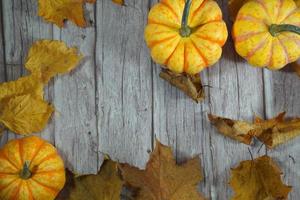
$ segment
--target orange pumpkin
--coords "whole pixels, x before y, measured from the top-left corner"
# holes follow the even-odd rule
[[[298,8],[293,0],[250,0],[241,7],[236,18],[233,28],[233,36],[236,50],[240,56],[244,57],[250,64],[260,67],[267,67],[274,70],[280,69],[290,63],[295,61],[300,58],[300,9]]]
[[[182,73],[184,72],[191,75],[195,75],[205,68],[214,64],[220,59],[222,52],[222,47],[226,42],[228,35],[226,25],[222,19],[222,13],[218,5],[214,0],[162,0],[150,10],[148,18],[148,24],[145,30],[145,39],[148,46],[151,50],[151,55],[154,61],[162,65],[164,65],[170,70],[176,73]]]
[[[49,143],[35,136],[34,136],[13,140],[7,143],[0,151],[0,200],[51,200],[55,198],[60,190],[62,189],[65,183],[65,171],[64,164],[56,149]]]

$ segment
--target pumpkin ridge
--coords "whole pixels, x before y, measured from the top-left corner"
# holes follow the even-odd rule
[[[178,47],[180,42],[182,41],[180,40],[179,40],[176,46],[173,51],[170,55],[166,60],[164,63],[164,65],[168,65],[170,59],[171,59]]]
[[[52,194],[56,194],[60,191],[56,188],[54,188],[50,186],[44,184],[38,181],[33,177],[29,180],[36,183],[44,188],[48,191],[52,193]]]
[[[39,147],[38,147],[36,151],[32,157],[30,162],[29,167],[30,169],[32,162],[33,164],[34,160],[42,148],[42,146],[43,148],[46,143],[44,140]]]
[[[274,52],[273,54],[274,46],[274,42],[273,40],[271,46],[270,57],[268,62],[268,66],[272,66],[273,62],[273,56]]]
[[[290,61],[289,55],[287,50],[285,46],[283,44],[281,40],[281,38],[280,40],[277,36],[277,41],[278,39],[279,43],[281,46],[283,48],[286,59],[286,62],[289,63]]]
[[[152,48],[158,44],[161,43],[168,41],[172,39],[173,39],[179,35],[173,35],[175,36],[170,36],[160,40],[152,41],[154,42],[149,43],[149,47]]]
[[[14,196],[9,197],[12,199],[17,199],[18,195],[19,197],[19,192],[21,187],[23,183],[21,180],[17,187],[14,191],[13,194]]]
[[[57,152],[53,152],[55,153],[50,154],[42,159],[40,160],[38,164],[36,164],[37,166],[42,164],[42,163],[51,159],[52,158],[54,158],[58,155]]]
[[[281,35],[289,39],[294,41],[297,45],[297,47],[298,45],[300,49],[300,39],[296,38],[298,37],[293,37],[284,33],[281,34]]]
[[[268,11],[266,6],[264,2],[260,0],[255,1],[261,6],[262,6],[263,10],[264,10],[268,17],[268,18],[272,19],[272,18],[269,12]]]
[[[197,34],[194,34],[195,37],[208,41],[212,43],[215,43],[219,45],[219,46],[223,46],[223,44],[224,42],[220,40],[215,40],[211,38],[208,36],[205,37]]]
[[[171,24],[170,25],[168,24],[163,23],[155,21],[156,20],[150,19],[148,20],[148,24],[152,24],[159,25],[169,28],[174,28],[176,30],[179,28],[177,27],[176,27]]]
[[[20,168],[16,166],[13,162],[12,163],[10,159],[9,161],[9,159],[5,154],[3,151],[2,156],[3,158],[17,170],[20,170]],[[1,154],[0,156],[1,158]]]
[[[279,0],[280,2],[277,15],[276,22],[278,23],[280,15],[282,8],[283,4],[283,0]]]
[[[17,177],[14,179],[6,185],[2,187],[0,187],[0,190],[4,190],[6,188],[10,186],[16,181],[19,179]]]
[[[248,21],[264,24],[265,26],[265,23],[260,19],[256,17],[250,15],[246,15],[243,14],[239,15],[238,15],[236,19],[238,21]]]
[[[191,43],[199,55],[202,59],[206,66],[207,65],[209,64],[209,63],[207,59],[202,52],[196,45],[194,41],[191,39]]]
[[[28,183],[29,182],[26,182],[26,186],[30,197],[30,199],[34,200],[33,194],[31,189]]]
[[[163,1],[161,1],[160,4],[166,7],[167,8],[169,8],[167,9],[171,11],[171,12],[177,20],[179,22],[180,21],[179,17],[172,7],[170,5]]]
[[[184,42],[184,62],[183,71],[186,72],[187,72],[189,67],[188,58],[187,60],[188,56],[186,44],[186,42]]]
[[[267,36],[264,40],[257,45],[251,50],[249,51],[246,57],[248,60],[253,56],[256,52],[257,51],[263,47],[266,43],[268,39]]]
[[[24,161],[23,160],[23,154],[24,154],[23,149],[23,145],[22,141],[24,140],[17,140],[18,142],[17,141],[19,148],[19,154],[21,162],[22,165]]]
[[[197,13],[204,7],[207,1],[208,0],[203,0],[202,2],[196,10],[192,13],[190,18],[190,22],[192,22]]]
[[[245,34],[237,36],[235,36],[233,37],[236,43],[238,43],[246,41],[248,39],[249,39],[254,36],[261,34],[266,34],[266,32],[264,31],[261,31],[257,32],[249,32]]]
[[[286,20],[297,11],[298,11],[298,8],[296,8],[292,11],[290,11],[292,12],[288,14],[282,21],[282,23]]]
[[[58,169],[46,171],[38,171],[33,175],[39,175],[47,173],[59,173],[64,171],[64,168],[60,169]]]

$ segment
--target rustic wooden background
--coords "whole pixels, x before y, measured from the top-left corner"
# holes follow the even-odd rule
[[[248,65],[234,53],[232,41],[229,39],[224,49],[223,57],[217,65],[201,73],[206,89],[207,98],[204,103],[197,104],[159,78],[160,67],[152,62],[143,39],[143,32],[147,19],[147,14],[150,8],[158,0],[127,0],[127,7],[121,7],[114,4],[109,0],[98,0],[96,5],[86,5],[87,18],[90,18],[91,26],[85,29],[81,29],[68,22],[65,29],[61,29],[42,20],[37,14],[37,0],[1,0],[0,51],[0,82],[14,80],[25,74],[24,62],[31,44],[38,39],[51,39],[62,40],[73,46],[77,46],[86,56],[80,67],[70,74],[55,78],[46,89],[47,99],[55,105],[57,111],[47,129],[39,135],[56,145],[69,167],[80,173],[96,173],[102,162],[102,152],[110,155],[113,159],[140,167],[144,167],[156,138],[165,144],[173,146],[178,163],[198,154],[201,158],[205,177],[199,188],[208,198],[220,200],[229,199],[232,192],[228,185],[230,169],[241,161],[250,158],[247,146],[219,135],[207,120],[207,112],[237,119],[252,120],[254,113],[269,119],[282,111],[287,111],[290,116],[300,115],[300,79],[288,70],[277,72],[253,68]],[[258,152],[261,145],[258,141],[250,149],[255,157],[267,153],[278,162],[283,170],[285,182],[294,187],[289,199],[300,200],[300,137],[271,151],[267,151],[264,147]],[[224,17],[227,21],[229,29],[231,29],[227,11],[227,0],[219,0],[219,5],[224,9]],[[17,136],[8,132],[1,139],[0,146]]]

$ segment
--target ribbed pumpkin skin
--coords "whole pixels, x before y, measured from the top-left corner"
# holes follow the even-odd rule
[[[55,198],[60,190],[62,189],[65,183],[65,171],[63,162],[56,150],[52,145],[37,137],[33,136],[34,137],[28,137],[21,139],[13,140],[6,144],[0,151],[0,200],[51,200]],[[25,180],[20,178],[19,174],[26,160],[30,165],[29,167],[32,174],[31,178]]]
[[[289,63],[296,61],[300,56],[300,37],[298,34],[290,32],[281,32],[276,36],[272,36],[269,31],[270,24],[289,24],[297,26],[300,26],[300,11],[293,0],[254,0],[247,3],[240,9],[233,27],[233,37],[235,45],[235,48],[239,55],[245,58],[252,65],[260,67],[267,67],[274,70],[282,68]]]
[[[145,30],[145,39],[148,46],[151,50],[151,55],[154,61],[159,64],[164,65],[172,71],[177,73],[181,73],[185,72],[192,75],[200,72],[206,67],[213,65],[220,59],[222,52],[222,47],[227,40],[228,34],[226,25],[222,19],[222,13],[216,2],[212,0],[193,0],[192,3],[188,20],[188,24],[192,29],[192,34],[188,37],[182,37],[179,32],[185,3],[185,0],[161,0],[160,3],[156,4],[150,11],[148,18],[148,24]]]

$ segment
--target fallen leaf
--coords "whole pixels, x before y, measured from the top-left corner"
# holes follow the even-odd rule
[[[296,3],[299,8],[300,6],[300,0],[294,0]]]
[[[234,21],[241,7],[250,0],[228,0],[228,3],[229,13],[232,21]]]
[[[57,198],[57,200],[61,199],[62,200],[82,200],[86,199],[101,200],[120,200],[121,190],[122,190],[123,182],[120,177],[118,171],[117,163],[110,160],[106,160],[103,164],[100,171],[97,175],[92,175],[78,176],[72,173],[68,173],[69,175],[69,184],[68,181],[65,187],[61,193],[62,194],[64,193],[65,196],[62,195]]]
[[[123,178],[129,187],[137,191],[135,195],[137,200],[163,200],[167,199],[194,200],[201,200],[205,198],[197,191],[197,185],[202,179],[200,161],[198,157],[190,160],[182,165],[176,165],[171,148],[163,145],[158,141],[156,141],[156,147],[150,158],[145,170],[141,170],[137,168],[129,166],[128,164],[122,164],[120,167]]]
[[[213,125],[215,125],[219,132],[224,135],[232,138],[246,144],[250,144],[253,137],[257,138],[262,142],[269,148],[273,148],[276,146],[291,140],[300,135],[300,118],[285,119],[285,113],[280,113],[279,115],[272,119],[267,120],[263,120],[257,117],[255,119],[253,123],[235,120],[228,119],[212,115],[209,115],[209,118]]]
[[[0,123],[1,123],[10,130],[16,133],[21,134],[28,134],[42,131],[46,125],[51,115],[54,110],[53,107],[46,102],[41,99],[36,98],[30,94],[25,94],[27,95],[22,95],[3,99],[0,103]]]
[[[250,145],[252,141],[253,136],[250,131],[254,129],[253,125],[243,121],[231,120],[231,119],[219,117],[211,114],[209,114],[208,117],[211,122],[218,130],[218,131],[224,135],[243,143]]]
[[[282,183],[281,178],[281,170],[277,165],[270,157],[266,156],[262,156],[254,160],[250,160],[242,161],[239,166],[231,170],[231,174],[230,185],[234,191],[234,196],[230,199],[235,200],[282,200],[287,199],[287,197],[292,188],[291,186],[288,186]]]
[[[300,77],[300,60],[296,61],[298,62],[291,63],[292,67],[298,76]],[[299,1],[300,3],[300,0]]]
[[[43,97],[43,84],[40,79],[33,75],[29,75],[31,76],[22,77],[15,81],[5,82],[0,84],[0,101],[5,98],[15,97],[16,96],[24,94],[31,94],[42,99]]]
[[[69,72],[77,66],[82,57],[82,56],[78,54],[78,50],[75,48],[68,48],[64,42],[48,40],[41,40],[34,43],[31,48],[29,52],[25,66],[32,74],[40,74],[43,83],[47,83],[51,78],[59,74],[63,74]]]
[[[112,2],[113,2],[120,5],[124,5],[124,0],[112,0]]]
[[[84,11],[83,9],[84,3],[94,3],[97,1],[95,0],[61,0],[57,1],[49,0],[38,0],[39,6],[38,14],[42,17],[47,21],[55,24],[60,27],[64,27],[64,21],[66,20],[70,20],[80,27],[86,27],[87,24],[84,18]]]

